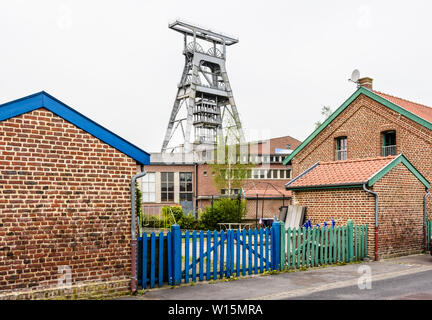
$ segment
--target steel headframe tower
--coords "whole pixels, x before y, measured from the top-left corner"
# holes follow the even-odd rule
[[[185,63],[172,111],[161,150],[163,152],[174,152],[178,146],[170,146],[173,136],[181,129],[182,137],[180,141],[184,141],[182,152],[189,152],[209,149],[213,149],[218,141],[223,138],[225,143],[231,144],[244,143],[243,131],[226,70],[226,47],[235,44],[238,40],[197,26],[182,22],[177,20],[168,27],[184,35],[184,49]],[[198,41],[198,38],[203,43],[210,44],[209,48],[205,51]],[[179,111],[184,107],[186,116],[179,116]]]

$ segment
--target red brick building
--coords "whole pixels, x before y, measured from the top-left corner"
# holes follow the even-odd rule
[[[429,181],[432,181],[432,108],[376,91],[372,89],[372,78],[363,78],[357,91],[346,101],[290,155],[285,159],[284,164],[291,164],[294,178],[303,176],[307,170],[312,168],[318,162],[322,164],[334,162],[350,162],[358,172],[362,167],[362,161],[356,160],[370,158],[374,161],[382,161],[377,157],[401,155],[408,161],[395,167],[384,175],[370,190],[378,193],[378,221],[370,213],[374,206],[374,195],[363,189],[363,184],[347,188],[342,182],[347,167],[337,166],[331,177],[338,178],[328,186],[314,185],[313,190],[294,190],[294,182],[286,187],[293,190],[293,202],[307,206],[307,217],[318,223],[336,217],[340,224],[345,224],[347,219],[352,219],[359,224],[369,220],[369,254],[373,256],[375,247],[374,226],[378,222],[378,257],[405,253],[422,251],[425,240],[423,234],[424,212],[431,218],[432,198],[427,196]],[[417,172],[424,180],[414,177],[412,172]],[[427,206],[422,205],[425,199]]]
[[[149,154],[133,145],[44,92],[0,105],[0,297],[11,297],[15,295],[27,298],[40,298],[52,295],[72,293],[83,295],[104,292],[130,290],[132,266],[131,237],[131,178],[142,169],[142,165],[149,163]],[[65,287],[59,286],[59,280],[64,281]]]
[[[291,178],[291,168],[282,164],[286,156],[299,145],[300,141],[288,136],[249,143],[249,159],[242,159],[255,165],[249,172],[249,179],[243,184],[243,189],[219,190],[214,183],[214,173],[210,164],[213,160],[214,153],[211,149],[199,154],[161,153],[151,154],[151,165],[146,167],[147,175],[141,180],[141,187],[143,194],[143,205],[145,214],[159,214],[161,207],[167,205],[177,205],[181,204],[186,212],[202,209],[209,205],[212,198],[216,199],[221,196],[232,194],[236,195],[241,193],[244,198],[248,199],[247,214],[246,219],[254,221],[262,217],[271,217],[278,212],[280,206],[289,204],[291,197],[291,193],[286,191],[284,186]],[[259,211],[257,215],[257,204]]]

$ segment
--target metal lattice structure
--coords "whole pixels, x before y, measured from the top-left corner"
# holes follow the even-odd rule
[[[172,110],[161,151],[166,152],[172,152],[176,151],[189,152],[210,149],[214,148],[216,143],[222,138],[225,143],[244,143],[243,131],[226,70],[226,47],[238,43],[237,39],[177,20],[168,27],[184,35],[184,48],[185,64]],[[173,138],[180,133],[179,145],[174,146]],[[211,45],[206,51],[199,42]]]

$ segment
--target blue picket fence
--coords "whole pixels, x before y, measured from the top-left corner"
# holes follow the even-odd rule
[[[173,225],[167,234],[161,233],[148,235],[144,233],[142,237],[138,237],[138,252],[137,256],[138,276],[138,284],[145,288],[153,288],[156,284],[160,287],[165,283],[172,285],[207,280],[211,280],[262,273],[266,271],[280,269],[280,250],[281,240],[280,223],[274,223],[270,229],[248,230],[206,231],[181,232],[178,225]]]

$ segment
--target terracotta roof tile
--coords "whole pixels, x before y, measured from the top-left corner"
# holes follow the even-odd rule
[[[427,121],[432,123],[432,108],[424,105],[413,102],[397,97],[390,95],[377,91],[372,91],[387,100],[401,107],[422,118]]]
[[[340,161],[324,162],[320,163],[302,176],[302,175],[294,179],[285,186],[291,188],[321,186],[328,186],[344,184],[360,184],[367,181],[395,158],[394,156],[390,156],[386,157],[380,157]]]

